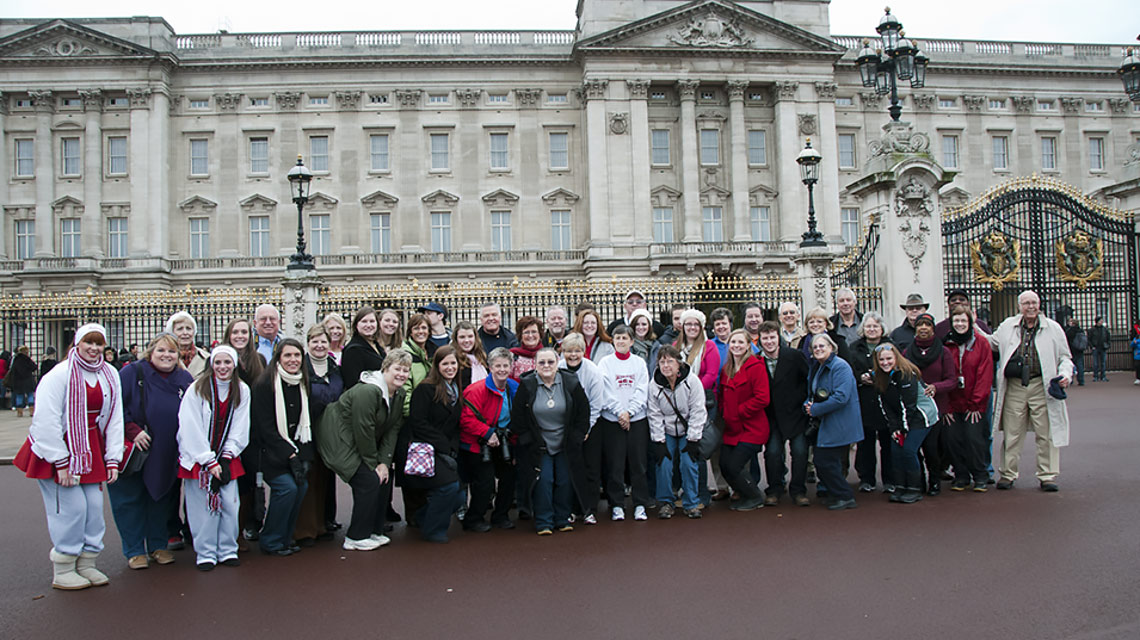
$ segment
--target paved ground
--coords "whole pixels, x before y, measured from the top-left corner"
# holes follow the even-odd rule
[[[834,513],[816,506],[767,508],[751,513],[733,513],[718,504],[701,520],[609,523],[540,539],[528,529],[467,536],[454,529],[451,545],[424,544],[398,528],[392,545],[373,553],[349,553],[328,542],[283,560],[248,553],[241,568],[196,573],[190,551],[179,552],[177,564],[130,573],[120,553],[112,524],[102,564],[113,581],[109,587],[69,593],[51,590],[44,508],[34,485],[11,467],[0,467],[0,495],[5,513],[0,536],[0,638],[224,637],[543,638],[873,638],[1132,639],[1140,637],[1140,502],[1135,498],[1140,447],[1140,391],[1120,372],[1109,382],[1073,390],[1071,405],[1073,444],[1063,451],[1060,494],[1041,493],[1030,473],[1011,492],[944,494],[912,506],[889,504],[881,494],[861,498],[858,510]],[[347,520],[350,500],[342,485],[341,520]]]

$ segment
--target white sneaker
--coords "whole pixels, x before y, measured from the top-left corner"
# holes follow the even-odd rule
[[[358,540],[345,538],[343,545],[343,550],[368,551],[374,550],[382,546],[380,542],[371,538]]]
[[[611,515],[611,521],[622,521],[625,519],[625,515],[623,507],[613,507]]]
[[[1140,379],[1136,379],[1138,380],[1134,380],[1133,384],[1136,385],[1140,385]]]
[[[646,510],[644,506],[639,505],[635,507],[634,516],[635,521],[642,521],[647,520],[647,515]]]
[[[378,543],[378,546],[384,546],[390,543],[390,538],[384,535],[374,534],[370,534],[370,540]]]
[[[595,515],[591,513],[592,514],[587,514],[584,518],[584,523],[588,525],[597,525],[597,519]]]

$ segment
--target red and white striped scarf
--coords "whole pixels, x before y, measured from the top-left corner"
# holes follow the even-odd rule
[[[208,440],[215,453],[214,462],[219,461],[222,456],[222,450],[230,432],[234,410],[232,402],[225,404],[225,415],[221,417],[222,404],[219,395],[216,377],[211,376],[211,422],[208,435]],[[209,469],[211,464],[200,466],[199,473],[199,488],[207,492],[209,512],[214,515],[220,514],[223,506],[220,490],[215,492],[211,488],[212,476]],[[231,378],[228,396],[231,400],[234,396],[234,383]]]
[[[72,349],[68,356],[68,384],[66,398],[66,413],[68,441],[70,456],[68,470],[73,475],[79,476],[91,474],[93,466],[93,456],[88,436],[86,383],[84,379],[84,371],[102,375],[108,391],[110,403],[106,408],[109,416],[117,400],[115,393],[115,387],[110,376],[118,374],[101,356],[98,363],[91,363],[79,356],[78,349]]]

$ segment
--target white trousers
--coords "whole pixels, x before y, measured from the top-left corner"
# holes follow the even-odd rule
[[[106,528],[103,510],[103,492],[101,484],[82,484],[71,487],[63,487],[53,479],[38,480],[45,507],[49,532],[54,547],[60,554],[77,555],[84,551],[98,553],[103,550],[103,540]]]
[[[237,481],[231,481],[222,487],[220,493],[222,507],[219,513],[210,513],[208,491],[199,488],[199,480],[183,479],[186,513],[193,539],[193,545],[197,555],[196,564],[211,563],[218,564],[226,560],[238,557],[237,536],[239,532],[238,517],[239,503]]]

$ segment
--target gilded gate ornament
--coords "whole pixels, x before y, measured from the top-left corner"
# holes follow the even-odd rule
[[[1003,290],[1006,283],[1014,281],[1019,277],[1021,256],[1020,241],[1008,238],[1005,234],[993,229],[981,239],[970,243],[971,259],[976,282],[989,283],[997,291]]]
[[[1103,276],[1104,267],[1103,260],[1103,239],[1093,237],[1083,230],[1077,229],[1066,237],[1056,241],[1056,261],[1058,276],[1063,281],[1076,282],[1081,289],[1087,288],[1089,281],[1098,280]]]

